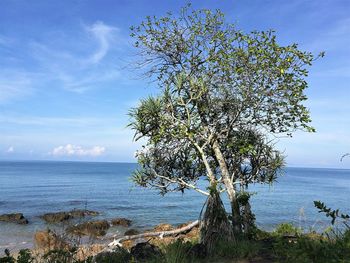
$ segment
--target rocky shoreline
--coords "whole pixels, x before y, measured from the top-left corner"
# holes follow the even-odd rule
[[[93,217],[100,215],[98,211],[84,210],[74,210],[68,211],[62,211],[40,215],[39,218],[48,224],[48,228],[39,230],[34,233],[33,240],[33,246],[32,250],[34,254],[42,254],[51,250],[77,248],[77,258],[83,258],[89,255],[96,255],[106,249],[108,243],[112,242],[114,237],[131,236],[140,234],[142,232],[146,233],[153,232],[161,232],[175,230],[187,225],[185,224],[175,226],[168,224],[160,224],[151,229],[144,231],[138,229],[132,228],[133,222],[129,219],[120,217],[120,218],[93,220]],[[132,240],[126,240],[121,243],[124,249],[132,250],[135,247],[138,247],[133,250],[148,249],[154,249],[158,246],[170,243],[178,239],[187,240],[192,240],[198,238],[199,232],[198,227],[194,227],[193,229],[175,236],[162,237],[156,236],[149,238],[140,238]],[[22,213],[7,214],[0,215],[0,223],[3,222],[17,224],[31,224]],[[118,225],[123,231],[113,236],[106,236],[107,232],[110,228]],[[55,230],[55,227],[64,225],[64,228],[60,231]],[[150,243],[146,247],[140,247],[139,243]],[[12,252],[18,252],[19,250],[13,248]]]

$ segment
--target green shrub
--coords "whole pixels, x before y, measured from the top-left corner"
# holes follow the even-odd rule
[[[297,236],[301,234],[303,232],[292,224],[290,223],[281,223],[283,224],[279,224],[275,229],[272,234],[276,236]]]
[[[32,255],[30,250],[28,249],[22,249],[21,251],[20,249],[17,259],[17,263],[30,263],[34,262],[34,257]]]

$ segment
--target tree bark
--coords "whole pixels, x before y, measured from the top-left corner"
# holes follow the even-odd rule
[[[240,209],[236,196],[236,190],[233,184],[223,155],[220,149],[218,142],[215,139],[212,146],[217,160],[219,164],[222,175],[223,181],[225,185],[230,202],[232,214],[232,221],[233,229],[236,234],[241,234],[242,232],[241,220]]]

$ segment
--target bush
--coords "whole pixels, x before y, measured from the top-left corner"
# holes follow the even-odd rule
[[[283,224],[279,224],[275,229],[272,234],[276,236],[281,236],[279,237],[288,236],[299,236],[302,232],[301,230],[294,226],[290,223],[281,223]]]
[[[32,255],[30,250],[28,249],[22,249],[21,251],[20,249],[17,259],[17,263],[33,263],[34,261],[34,257]]]

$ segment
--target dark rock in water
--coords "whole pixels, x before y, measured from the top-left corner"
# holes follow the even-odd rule
[[[207,255],[206,247],[203,244],[199,243],[197,244],[196,244],[190,249],[188,253],[190,257],[198,259],[202,259],[206,257]]]
[[[143,242],[145,243],[139,243],[132,247],[130,252],[132,256],[136,259],[137,262],[145,262],[145,261],[161,257],[163,255],[162,254],[159,248],[147,242]]]
[[[6,214],[0,215],[0,221],[13,223],[22,224],[28,224],[28,220],[24,217],[22,213],[14,213],[10,214]]]
[[[68,212],[59,212],[55,213],[47,213],[41,216],[40,217],[48,223],[59,223],[65,221],[66,221],[73,218]]]
[[[72,218],[79,218],[87,216],[95,216],[99,215],[99,213],[95,211],[87,210],[73,210],[68,213],[74,217]]]
[[[138,230],[134,229],[130,229],[128,230],[123,234],[126,236],[128,236],[140,234],[140,232]]]
[[[116,218],[112,220],[111,219],[111,224],[114,226],[121,225],[119,226],[129,227],[131,225],[132,221],[128,219],[124,218]]]
[[[105,235],[107,230],[109,229],[110,225],[107,220],[100,220],[98,221],[92,221],[86,222],[72,226],[68,227],[66,231],[69,233],[74,234],[80,236],[103,236]]]
[[[47,213],[41,216],[40,217],[48,223],[58,223],[62,222],[75,218],[81,218],[87,216],[95,216],[99,214],[98,212],[87,210],[71,210],[73,211],[63,212]]]
[[[68,243],[63,240],[60,236],[53,232],[49,230],[45,230],[47,231],[39,231],[35,233],[34,238],[34,242],[37,249],[41,249],[49,251],[49,250],[60,249],[68,249],[69,247]]]
[[[131,255],[127,250],[123,248],[118,247],[111,251],[107,252],[103,252],[98,254],[94,257],[93,262],[97,263],[106,262],[115,263],[113,262],[120,263],[126,263],[131,261],[132,260],[132,256]]]

